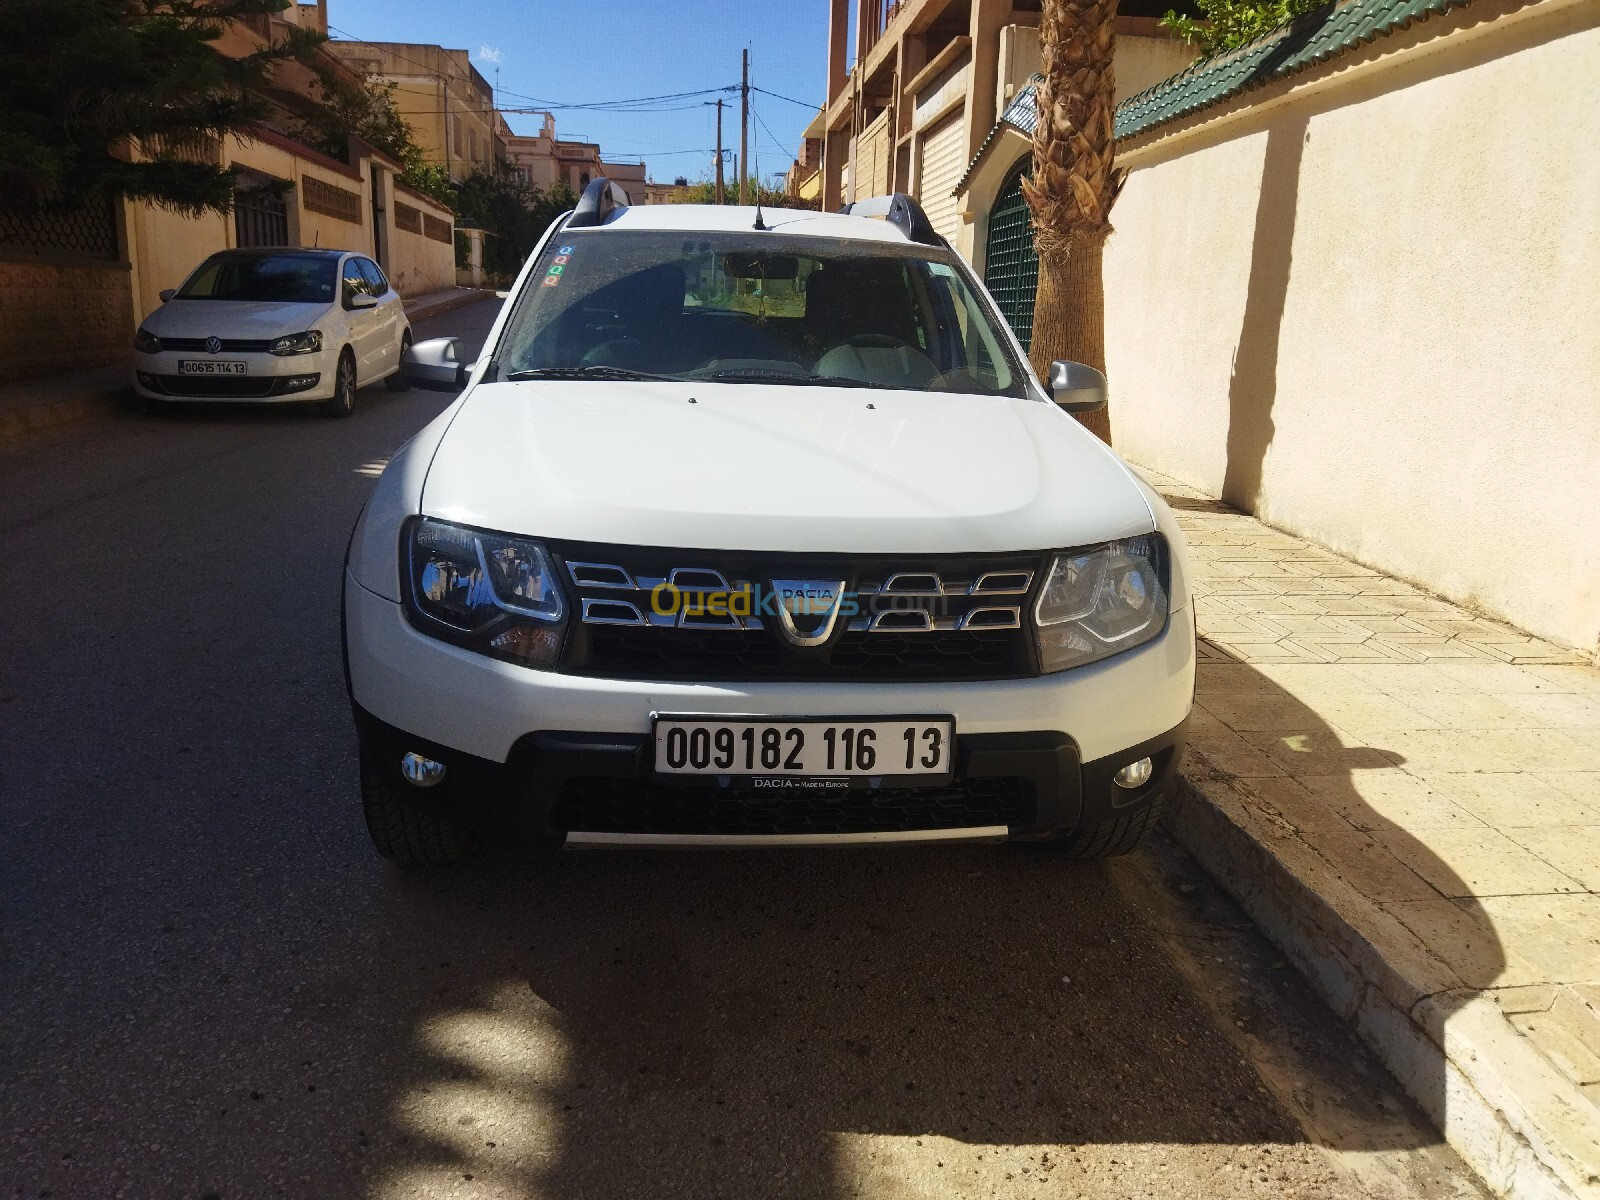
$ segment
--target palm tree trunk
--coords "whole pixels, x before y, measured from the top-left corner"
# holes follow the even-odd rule
[[[1104,244],[1111,231],[1109,212],[1121,187],[1121,174],[1114,168],[1114,22],[1118,0],[1043,0],[1040,25],[1043,80],[1037,89],[1038,119],[1033,138],[1033,173],[1022,187],[1033,214],[1040,280],[1034,310],[1031,358],[1042,378],[1054,359],[1069,359],[1105,370],[1104,302],[1102,266]],[[1081,422],[1109,443],[1110,414],[1104,409],[1079,416]]]
[[[1102,273],[1104,237],[1080,236],[1069,238],[1063,252],[1041,255],[1029,358],[1041,379],[1047,380],[1051,361],[1059,360],[1076,361],[1105,371],[1104,299]],[[1076,415],[1078,420],[1105,442],[1111,443],[1109,407]]]

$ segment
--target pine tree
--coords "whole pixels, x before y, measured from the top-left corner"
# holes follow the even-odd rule
[[[232,21],[283,10],[291,0],[5,0],[0,5],[0,206],[22,212],[75,205],[97,195],[121,195],[192,215],[231,209],[234,174],[199,152],[220,135],[245,131],[272,111],[260,92],[280,60],[306,55],[325,38],[312,30],[296,29],[279,42],[244,57],[226,57],[214,46]]]

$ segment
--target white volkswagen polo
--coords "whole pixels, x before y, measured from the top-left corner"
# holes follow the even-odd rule
[[[1163,500],[1069,413],[1104,404],[1104,376],[1081,364],[1057,362],[1043,385],[983,286],[904,194],[865,202],[842,214],[702,206],[629,207],[619,188],[598,179],[533,253],[474,365],[462,364],[452,339],[418,343],[408,363],[415,382],[465,391],[391,459],[352,535],[344,579],[345,661],[359,737],[363,810],[378,851],[405,864],[454,860],[487,836],[566,845],[789,845],[900,841],[1041,839],[1083,858],[1129,851],[1152,826],[1177,768],[1194,689],[1195,641],[1182,538]]]
[[[138,394],[154,405],[182,401],[223,401],[257,403],[311,403],[328,416],[351,415],[358,387],[383,379],[393,391],[409,386],[398,368],[412,338],[400,297],[375,262],[354,252],[314,249],[251,249],[219,252],[204,261],[176,290],[162,292],[162,306],[146,317],[135,338],[134,384]]]

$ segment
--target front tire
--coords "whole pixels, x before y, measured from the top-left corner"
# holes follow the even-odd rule
[[[395,778],[367,753],[362,753],[360,768],[360,784],[364,817],[369,836],[379,854],[402,867],[435,867],[459,863],[473,856],[477,847],[477,838],[466,828],[441,819],[423,810]]]
[[[353,354],[347,347],[341,354],[338,362],[334,395],[317,406],[322,415],[332,418],[344,418],[353,415],[357,385],[356,367]]]
[[[1157,825],[1165,803],[1165,795],[1157,793],[1137,808],[1122,815],[1082,827],[1056,844],[1063,855],[1072,859],[1093,860],[1123,855],[1133,852],[1141,845]]]
[[[409,390],[411,386],[410,381],[405,377],[401,368],[397,368],[395,372],[384,379],[385,385],[390,392],[399,393]],[[412,344],[412,336],[409,330],[402,335],[400,350],[400,361],[403,366],[404,359]]]

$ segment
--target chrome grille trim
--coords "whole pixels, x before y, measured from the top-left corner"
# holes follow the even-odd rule
[[[720,571],[709,568],[687,567],[673,567],[666,581],[669,585],[681,590],[698,591],[731,591],[727,578]],[[700,576],[713,582],[687,582],[690,576]]]
[[[919,632],[930,632],[935,629],[936,623],[933,614],[921,609],[890,609],[877,613],[871,618],[870,632],[914,633]]]
[[[609,625],[642,626],[647,624],[645,617],[636,605],[630,601],[606,598],[589,597],[583,599],[581,620],[586,624]]]
[[[945,593],[944,585],[937,572],[896,572],[888,577],[881,586],[878,594],[911,595],[941,595]],[[923,586],[914,586],[920,581],[932,581],[923,582]]]
[[[637,590],[638,586],[629,572],[619,565],[587,562],[567,561],[567,567],[569,576],[574,585],[581,588],[585,587],[628,590]],[[611,579],[597,578],[593,575],[604,572],[613,574]],[[580,572],[590,576],[586,578],[580,578]]]
[[[968,593],[972,595],[1025,595],[1030,589],[1033,579],[1033,571],[1006,571],[988,572],[978,577],[969,587]]]
[[[989,606],[969,610],[961,619],[956,628],[963,630],[974,629],[988,630],[997,629],[1020,629],[1022,624],[1020,607],[1011,607]]]

